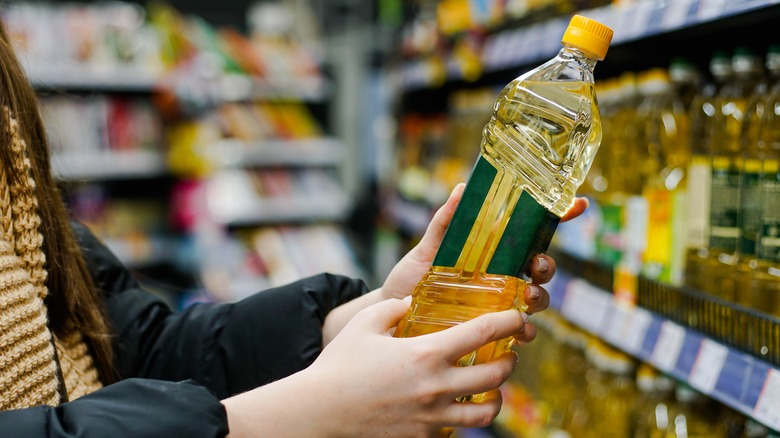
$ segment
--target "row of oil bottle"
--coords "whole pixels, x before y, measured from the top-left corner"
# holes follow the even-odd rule
[[[558,242],[565,249],[615,267],[618,274],[641,275],[675,285],[684,284],[773,315],[780,314],[780,164],[780,46],[771,46],[763,57],[744,47],[729,53],[718,52],[711,58],[708,76],[683,59],[674,60],[667,69],[655,69],[636,74],[628,73],[596,84],[603,121],[603,142],[582,191],[598,205],[575,228],[563,229]]]
[[[777,433],[685,385],[665,376],[646,364],[639,362],[570,324],[552,311],[533,316],[539,330],[535,341],[518,349],[520,360],[513,376],[502,390],[504,405],[497,421],[502,434],[521,437],[622,438],[731,438],[778,437]]]

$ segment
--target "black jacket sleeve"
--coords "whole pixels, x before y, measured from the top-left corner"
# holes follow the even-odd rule
[[[101,243],[81,225],[75,224],[74,229],[98,288],[102,290],[109,320],[116,336],[117,365],[122,378],[138,377],[175,381],[191,379],[205,386],[222,398],[274,381],[305,368],[314,361],[322,347],[322,324],[326,315],[335,307],[366,292],[367,288],[362,281],[326,274],[304,279],[286,286],[260,292],[240,302],[228,304],[197,304],[179,313],[174,312],[158,297],[141,289],[131,275]]]
[[[55,407],[44,406],[0,412],[0,436],[37,438],[42,437],[82,438],[129,437],[167,438],[172,437],[205,438],[224,437],[228,432],[225,410],[217,398],[204,387],[191,381],[177,383],[147,379],[127,379],[75,400]]]

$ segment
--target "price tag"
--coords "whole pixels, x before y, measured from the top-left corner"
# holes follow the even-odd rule
[[[699,7],[696,16],[698,20],[704,21],[711,20],[716,18],[720,15],[724,8],[726,1],[724,0],[700,0]]]
[[[658,340],[652,353],[651,362],[663,371],[669,372],[673,371],[681,352],[685,336],[685,330],[680,326],[670,321],[665,321],[661,327]]]
[[[634,308],[628,316],[625,326],[625,338],[623,344],[624,349],[631,354],[638,355],[641,351],[650,325],[652,321],[651,313],[641,308]]]
[[[774,369],[770,369],[753,413],[754,418],[774,429],[780,430],[780,371]]]
[[[695,388],[706,394],[711,394],[715,387],[728,354],[728,348],[722,345],[708,339],[704,339],[701,343],[700,349],[689,376],[689,383]]]
[[[561,312],[566,318],[590,332],[596,334],[600,333],[600,329],[605,321],[610,306],[611,296],[597,288],[581,280],[573,280],[570,283],[562,305]]]
[[[667,3],[661,23],[661,28],[666,30],[679,27],[685,24],[691,4],[691,1],[687,0],[678,0],[673,2]]]

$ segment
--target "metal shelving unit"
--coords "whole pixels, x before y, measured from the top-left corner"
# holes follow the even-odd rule
[[[610,280],[613,275],[612,270],[594,263],[558,253],[555,258],[561,269],[547,289],[551,296],[551,306],[566,319],[614,346],[773,429],[780,430],[780,325],[780,319],[726,302],[697,291],[669,286],[644,279],[639,280],[638,305],[626,303],[612,295]]]

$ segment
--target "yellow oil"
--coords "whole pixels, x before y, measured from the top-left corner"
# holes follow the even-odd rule
[[[659,169],[648,176],[643,192],[648,204],[648,226],[647,245],[644,256],[644,272],[647,277],[678,285],[682,282],[682,270],[685,247],[680,243],[685,241],[684,225],[686,220],[685,197],[687,181],[687,174],[690,158],[689,135],[690,123],[688,114],[680,97],[675,92],[665,70],[656,69],[648,72],[649,80],[655,91],[650,102],[645,119],[646,126],[644,140],[650,155],[654,160]]]
[[[732,60],[735,77],[734,81],[723,89],[718,99],[711,140],[713,157],[712,166],[712,191],[719,194],[712,197],[711,207],[710,246],[710,261],[705,289],[732,302],[737,299],[736,268],[739,258],[738,242],[740,230],[739,231],[740,174],[743,169],[743,157],[741,153],[743,133],[750,97],[761,77],[761,61],[747,52],[735,54]]]
[[[723,88],[732,80],[733,73],[730,58],[722,53],[717,53],[710,62],[710,72],[715,80],[703,88],[699,94],[695,96],[691,105],[691,143],[692,155],[688,175],[688,240],[686,252],[684,282],[697,290],[706,290],[710,261],[710,218],[712,163],[712,155],[713,151],[711,139],[713,135],[717,110],[718,96]]]
[[[488,162],[496,172],[485,198],[479,206],[461,202],[457,209],[479,208],[479,212],[454,266],[433,266],[415,288],[410,309],[396,329],[395,337],[410,337],[439,331],[474,318],[484,313],[515,309],[524,310],[523,291],[526,284],[522,271],[513,275],[489,273],[488,268],[509,221],[515,215],[523,215],[524,211],[514,211],[521,194],[527,193],[554,218],[562,216],[572,205],[576,190],[585,178],[601,138],[601,125],[592,83],[531,81],[520,78],[508,85],[497,99],[492,118],[483,131],[480,158]],[[507,352],[512,344],[511,337],[483,347],[461,359],[460,365],[484,363]]]
[[[780,81],[772,87],[765,103],[761,123],[757,153],[761,158],[760,202],[761,206],[760,234],[758,238],[758,255],[755,266],[751,266],[753,273],[752,291],[749,304],[759,310],[780,317],[780,237],[778,233],[780,222]]]

